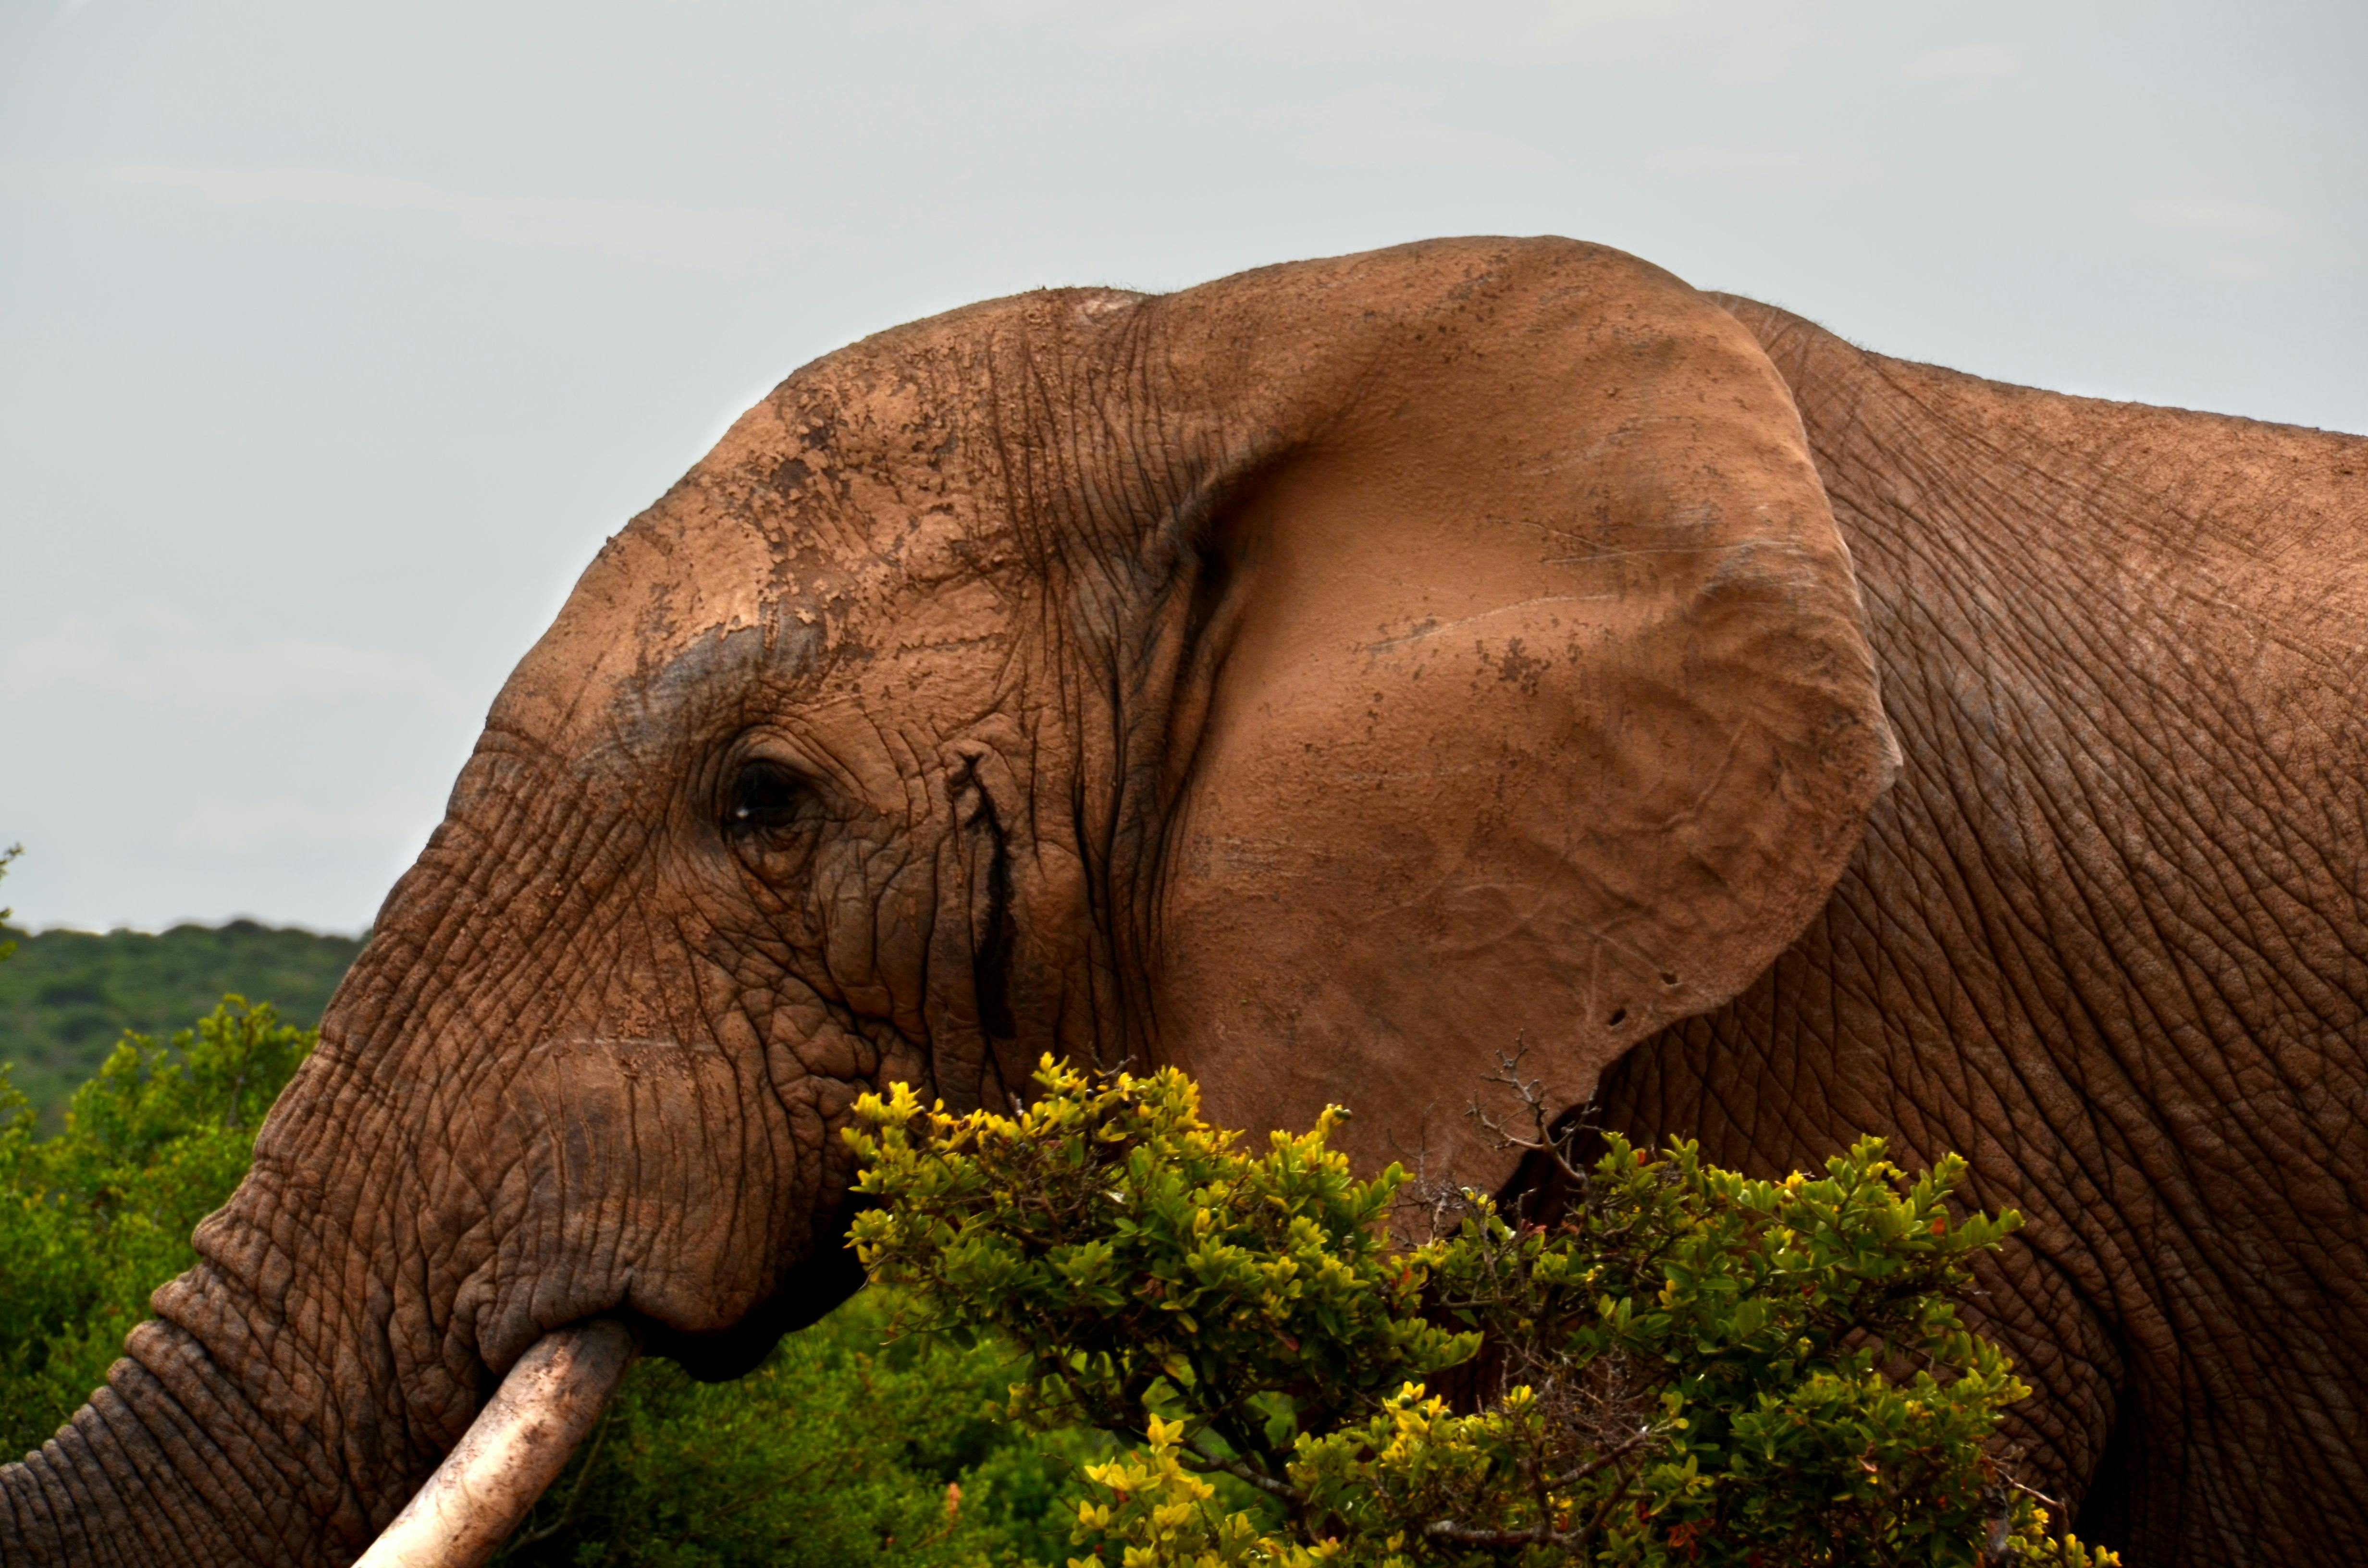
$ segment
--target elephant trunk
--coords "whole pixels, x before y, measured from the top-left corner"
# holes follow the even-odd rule
[[[489,1371],[451,1318],[450,1294],[398,1266],[428,1254],[412,1216],[422,1209],[405,1180],[388,1217],[323,1199],[352,1185],[349,1164],[286,1158],[291,1122],[355,1120],[320,1114],[352,1101],[316,1072],[317,1098],[298,1100],[275,1124],[283,1146],[199,1232],[199,1264],[155,1293],[155,1316],[134,1330],[106,1383],[40,1450],[0,1470],[0,1562],[11,1568],[59,1565],[333,1564],[353,1561],[404,1503],[372,1562],[477,1564],[506,1538],[604,1407],[633,1348],[632,1334],[615,1319],[590,1319],[536,1334],[482,1412]],[[460,1275],[483,1277],[475,1260],[447,1250],[436,1258]],[[416,1494],[414,1489],[459,1437],[461,1446]]]
[[[96,1567],[316,1561],[322,1522],[308,1494],[319,1457],[268,1441],[274,1426],[249,1395],[193,1335],[171,1324],[150,1321],[135,1330],[107,1383],[40,1449],[0,1470],[0,1560],[14,1568],[69,1564]],[[347,1506],[337,1521],[357,1536],[368,1528],[359,1510]]]
[[[198,1264],[154,1293],[152,1318],[132,1331],[106,1383],[41,1449],[0,1471],[0,1563],[18,1564],[336,1564],[353,1561],[468,1426],[500,1369],[541,1335],[533,1328],[489,1365],[451,1304],[461,1281],[484,1278],[490,1237],[461,1248],[435,1242],[436,1194],[455,1185],[448,1172],[416,1159],[435,1034],[420,1027],[420,1006],[394,1002],[399,942],[373,943],[332,1005],[322,1041],[258,1136],[254,1168],[228,1203],[197,1228]]]
[[[635,1350],[632,1332],[614,1320],[605,1319],[546,1335],[520,1358],[462,1439],[359,1562],[356,1568],[476,1568],[492,1555],[556,1476],[605,1408]]]
[[[324,1539],[317,1500],[289,1481],[323,1458],[253,1444],[267,1423],[193,1336],[167,1323],[151,1322],[139,1328],[109,1381],[42,1449],[0,1470],[0,1561],[9,1564],[138,1564],[304,1562],[345,1555],[368,1526],[350,1494]],[[604,1410],[637,1348],[634,1333],[615,1319],[599,1319],[544,1335],[520,1358],[456,1447],[359,1561],[369,1568],[475,1568],[490,1557],[558,1473]]]

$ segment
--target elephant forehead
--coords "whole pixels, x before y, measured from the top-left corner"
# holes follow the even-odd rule
[[[748,640],[779,644],[783,621],[801,628],[819,623],[811,606],[801,621],[777,585],[774,552],[756,529],[708,528],[694,540],[679,528],[646,528],[638,522],[610,540],[575,588],[554,622],[523,660],[495,703],[493,725],[563,752],[607,727],[620,695],[656,685],[700,649],[743,646]]]
[[[871,786],[884,786],[896,772],[890,727],[925,750],[989,711],[1011,620],[1003,593],[990,576],[914,571],[912,558],[880,553],[842,564],[814,550],[790,551],[779,532],[730,521],[687,531],[637,524],[611,541],[496,701],[494,724],[563,756],[657,753],[719,730],[759,720],[814,736]]]
[[[1011,312],[1000,305],[903,328],[808,365],[741,416],[714,449],[661,499],[608,543],[495,705],[496,722],[563,752],[607,740],[620,703],[640,716],[715,685],[720,671],[756,672],[793,684],[855,661],[894,660],[907,687],[924,680],[920,666],[941,665],[932,685],[968,687],[978,667],[936,656],[994,641],[1004,617],[1002,581],[1016,562],[1009,520],[987,476],[973,471],[956,427],[971,416],[966,356]]]

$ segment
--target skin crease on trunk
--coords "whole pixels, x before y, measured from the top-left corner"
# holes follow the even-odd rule
[[[1721,1162],[1781,1172],[1876,1130],[1909,1159],[1971,1155],[1979,1202],[2028,1215],[1977,1306],[2040,1392],[2017,1426],[2031,1473],[2149,1565],[2362,1550],[2360,1107],[2363,744],[2350,697],[2367,642],[2368,442],[2022,391],[1868,356],[1778,312],[1704,296],[1633,257],[1566,241],[1469,240],[1267,269],[1164,298],[1069,290],[995,301],[881,335],[798,371],[604,551],[501,695],[435,839],[394,891],[234,1197],[90,1406],[28,1464],[0,1469],[0,1555],[8,1562],[343,1562],[370,1540],[541,1335],[609,1313],[705,1375],[730,1376],[855,1284],[837,1236],[852,1170],[837,1134],[857,1093],[902,1077],[962,1106],[998,1100],[1043,1051],[1192,1069],[1220,1121],[1294,1128],[1339,1099],[1361,1163],[1404,1154],[1493,1187],[1515,1167],[1459,1114],[1517,1038],[1556,1093],[1634,1132],[1699,1132]]]

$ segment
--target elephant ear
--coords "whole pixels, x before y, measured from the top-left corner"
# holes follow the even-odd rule
[[[1146,956],[1158,1054],[1201,1075],[1212,1114],[1233,1126],[1304,1125],[1326,1101],[1348,1105],[1360,1158],[1423,1156],[1467,1180],[1500,1179],[1511,1167],[1463,1117],[1502,1052],[1527,1050],[1523,1072],[1571,1104],[1634,1041],[1735,997],[1793,939],[1832,890],[1895,764],[1850,566],[1785,385],[1748,331],[1709,299],[1631,256],[1567,241],[1459,241],[1270,269],[1144,303],[1137,342],[1167,370],[1164,428],[1201,476],[1178,556],[1191,562],[1153,935]]]

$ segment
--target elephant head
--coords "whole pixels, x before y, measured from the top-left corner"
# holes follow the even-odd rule
[[[1019,1091],[1038,1054],[1185,1066],[1229,1125],[1294,1125],[1343,1102],[1360,1159],[1416,1156],[1486,1187],[1510,1172],[1459,1115],[1498,1051],[1515,1044],[1569,1102],[1635,1040],[1725,1002],[1764,971],[1829,894],[1892,766],[1850,566],[1784,383],[1750,334],[1714,301],[1625,255],[1566,241],[1475,240],[1270,268],[1168,296],[1058,290],[993,301],[881,335],[798,370],[603,551],[501,693],[432,842],[393,891],[304,1071],[270,1117],[250,1176],[91,1406],[6,1483],[8,1559],[337,1561],[362,1548],[470,1423],[498,1374],[552,1330],[616,1316],[700,1372],[728,1376],[854,1285],[839,1237],[853,1171],[837,1131],[860,1092],[902,1078],[963,1107]]]

